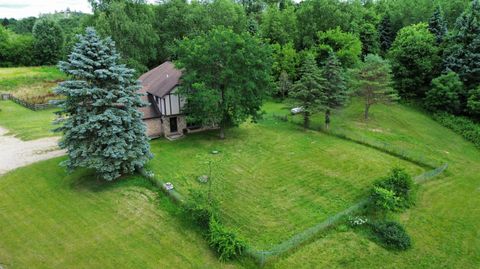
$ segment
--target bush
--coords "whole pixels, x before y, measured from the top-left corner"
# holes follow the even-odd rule
[[[400,211],[403,209],[408,208],[415,202],[415,184],[412,178],[404,169],[398,168],[394,168],[387,177],[381,179],[374,184],[371,195],[372,201],[375,206],[381,209],[389,211]]]
[[[480,117],[480,86],[470,91],[469,96],[467,103],[468,113],[475,116]]]
[[[464,137],[467,140],[475,144],[476,147],[480,148],[480,124],[476,123],[473,121],[465,117],[456,116],[446,113],[439,113],[434,115],[434,119],[444,126],[450,129]]]
[[[433,111],[446,111],[450,113],[461,113],[461,106],[460,97],[464,89],[463,84],[460,78],[457,73],[451,72],[448,73],[443,75],[432,80],[432,88],[426,93],[425,104],[426,108]]]
[[[210,220],[217,215],[217,203],[211,199],[209,200],[205,193],[197,190],[191,190],[191,193],[189,197],[183,205],[183,211],[203,229],[209,229]]]
[[[394,211],[397,209],[399,202],[400,199],[396,195],[394,191],[386,189],[382,187],[374,187],[371,195],[373,202],[376,207],[386,211]]]
[[[372,229],[374,233],[377,240],[385,247],[389,249],[402,250],[408,250],[411,246],[411,240],[409,236],[406,232],[402,225],[396,222],[392,221],[383,220],[372,223]]]
[[[246,248],[246,243],[242,240],[237,237],[235,233],[229,230],[225,227],[214,217],[211,217],[209,224],[209,235],[208,239],[209,243],[217,252],[220,256],[220,260],[230,260],[241,255]]]

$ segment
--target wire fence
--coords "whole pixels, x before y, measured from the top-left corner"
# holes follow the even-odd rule
[[[266,262],[287,253],[312,240],[322,232],[332,227],[341,222],[344,218],[361,210],[370,202],[370,198],[364,198],[348,208],[305,230],[282,242],[274,246],[268,250],[256,250],[251,248],[246,251],[247,255],[255,259],[260,266],[264,266]],[[434,169],[421,174],[415,177],[414,180],[419,184],[435,177],[442,173],[448,168],[448,164],[446,163]]]
[[[430,169],[433,169],[441,165],[441,162],[428,158],[424,155],[414,153],[405,149],[399,148],[398,146],[388,143],[384,141],[380,141],[363,136],[359,136],[353,137],[348,135],[344,132],[332,130],[326,130],[320,126],[316,128],[309,128],[312,130],[321,132],[327,135],[332,136],[358,144],[375,149],[382,152],[409,162],[422,167]],[[272,115],[273,119],[298,124],[298,122],[295,122],[291,116],[285,115],[278,115],[274,113]]]

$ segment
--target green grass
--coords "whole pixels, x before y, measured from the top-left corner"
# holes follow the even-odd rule
[[[58,164],[61,159],[56,158],[19,169],[0,178],[0,267],[9,268],[236,268],[236,264],[220,264],[200,234],[184,223],[180,222],[170,201],[151,189],[145,179],[134,177],[114,183],[100,182],[85,170],[69,175]]]
[[[152,142],[152,150],[156,157],[150,162],[150,168],[164,181],[172,182],[179,192],[187,194],[190,188],[200,188],[206,190],[208,186],[197,182],[198,176],[209,173],[207,167],[202,165],[209,156],[216,158],[219,163],[213,170],[214,197],[219,200],[223,220],[227,225],[238,229],[239,234],[255,249],[265,250],[345,209],[367,195],[372,182],[385,174],[394,166],[404,167],[413,175],[419,174],[424,170],[415,165],[370,148],[312,131],[306,132],[292,124],[266,119],[257,124],[247,123],[228,132],[226,140],[222,141],[213,133],[190,135],[185,139],[173,142],[158,140]],[[208,154],[213,150],[221,151],[218,155]]]
[[[43,66],[41,67],[26,67],[4,68],[0,68],[0,92],[7,92],[12,94],[16,97],[31,103],[46,103],[52,99],[58,99],[58,96],[54,96],[52,91],[58,82],[65,80],[67,76],[54,66]]]
[[[172,182],[179,191],[187,195],[190,188],[208,188],[195,180],[197,176],[208,173],[204,161],[210,157],[219,162],[213,173],[213,193],[220,202],[222,220],[230,227],[234,227],[254,248],[265,249],[343,209],[365,195],[372,181],[396,165],[405,166],[412,175],[420,174],[422,168],[377,150],[314,131],[304,131],[296,124],[272,120],[271,113],[288,113],[283,104],[269,103],[264,106],[268,117],[256,125],[248,123],[229,131],[225,141],[218,140],[215,133],[196,134],[174,142],[159,140],[152,141],[152,149],[156,156],[148,165],[162,180]],[[69,175],[57,166],[59,158],[19,169],[0,178],[0,263],[8,268],[71,268],[111,268],[115,267],[146,268],[236,267],[242,264],[220,264],[199,233],[183,221],[170,201],[143,186],[149,185],[139,178],[113,184],[100,183],[85,171]],[[416,206],[397,217],[412,237],[413,248],[405,252],[386,251],[359,232],[332,229],[315,240],[268,264],[267,268],[476,268],[480,262],[480,176],[480,153],[473,145],[416,109],[401,105],[372,107],[371,121],[362,120],[362,104],[354,100],[348,107],[332,115],[332,130],[360,140],[378,141],[450,164],[447,174],[421,185]],[[320,126],[322,115],[314,117],[313,125]],[[218,155],[210,155],[211,150],[220,150]]]
[[[23,140],[30,140],[57,135],[50,131],[56,127],[52,123],[56,116],[54,113],[55,109],[49,109],[37,111],[33,111],[17,104],[12,101],[0,101],[0,126],[8,129],[10,134],[15,136]]]
[[[480,201],[480,153],[473,145],[451,131],[441,126],[419,110],[403,105],[395,105],[391,106],[379,105],[373,107],[370,121],[366,122],[362,119],[363,105],[355,99],[347,108],[334,114],[332,118],[332,129],[358,139],[364,138],[388,143],[435,159],[441,162],[449,162],[449,168],[446,175],[421,186],[416,207],[397,217],[404,224],[413,241],[413,248],[405,252],[395,252],[387,251],[361,235],[352,231],[327,233],[324,238],[313,242],[269,266],[275,268],[320,268],[324,267],[335,268],[477,268],[480,263],[480,237],[478,232],[480,228],[480,212],[478,208]],[[269,103],[266,110],[287,113],[282,104]],[[320,126],[322,116],[318,115],[314,123]]]

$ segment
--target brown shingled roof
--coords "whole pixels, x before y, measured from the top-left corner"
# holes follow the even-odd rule
[[[160,115],[157,111],[153,106],[151,100],[149,100],[147,93],[149,93],[155,96],[162,97],[166,95],[178,85],[181,75],[181,71],[175,68],[174,63],[167,61],[162,64],[142,75],[139,79],[142,87],[138,92],[146,95],[141,97],[142,101],[150,104],[145,107],[139,109],[143,114],[143,119],[147,119],[160,117]]]
[[[155,96],[162,97],[166,95],[178,85],[182,74],[180,70],[176,69],[173,63],[169,61],[167,61],[155,68],[142,75],[139,79],[145,92],[150,93]]]

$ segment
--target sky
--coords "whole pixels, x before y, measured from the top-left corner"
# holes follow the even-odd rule
[[[4,18],[4,17],[17,19],[32,16],[38,17],[39,14],[47,13],[51,13],[55,11],[59,11],[64,10],[68,7],[73,11],[81,11],[87,13],[91,13],[91,9],[89,4],[87,0],[0,0],[0,18]]]

